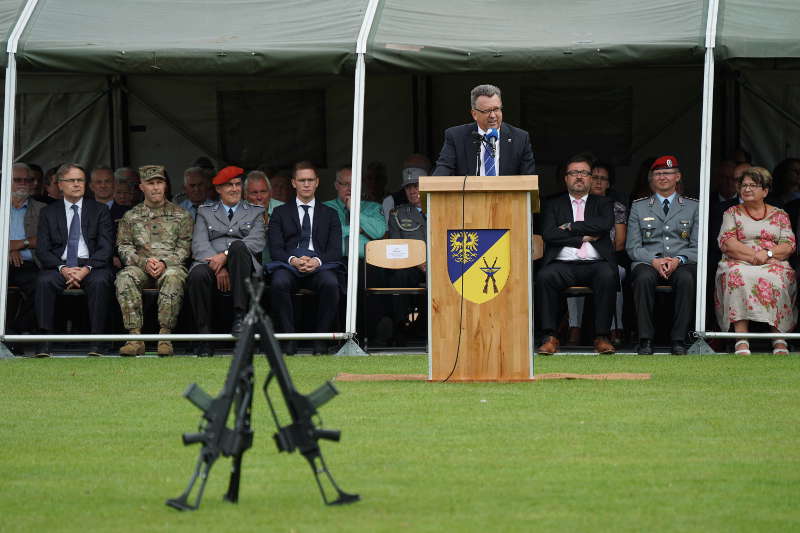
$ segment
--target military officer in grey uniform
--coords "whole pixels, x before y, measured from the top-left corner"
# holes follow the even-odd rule
[[[655,160],[651,167],[649,178],[654,195],[634,201],[628,221],[626,250],[632,261],[631,278],[638,320],[639,338],[639,354],[653,354],[652,340],[655,332],[653,321],[656,284],[668,284],[672,286],[674,302],[671,336],[672,354],[681,355],[686,353],[685,338],[690,328],[695,306],[698,239],[698,200],[679,195],[675,189],[682,176],[675,156],[664,156]]]
[[[187,274],[185,262],[189,257],[192,231],[192,219],[186,211],[166,199],[166,175],[164,165],[148,165],[139,168],[140,188],[144,194],[144,201],[125,213],[119,223],[117,244],[120,260],[125,266],[117,275],[115,285],[125,328],[132,334],[140,334],[143,322],[142,303],[142,287],[157,286],[159,290],[158,301],[158,316],[161,334],[170,334],[177,323],[183,300],[184,285]],[[131,356],[145,354],[145,344],[141,341],[129,341],[120,350],[120,355]],[[174,354],[171,342],[162,340],[158,344],[158,356],[166,356]]]
[[[234,166],[228,166],[219,171],[212,181],[220,197],[220,201],[203,203],[198,209],[192,242],[192,255],[194,260],[189,273],[188,286],[191,304],[200,333],[210,333],[212,320],[212,291],[215,284],[219,291],[232,293],[234,315],[231,333],[238,335],[243,317],[248,305],[248,297],[244,281],[254,273],[261,275],[262,267],[259,260],[266,243],[264,219],[264,208],[243,200],[242,193],[244,170]],[[210,343],[202,343],[196,348],[199,356],[211,356]]]

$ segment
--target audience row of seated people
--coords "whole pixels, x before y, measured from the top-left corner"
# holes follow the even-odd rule
[[[87,298],[91,334],[106,333],[112,296],[115,292],[125,330],[138,335],[143,328],[142,289],[158,289],[158,333],[169,334],[175,329],[186,293],[198,333],[210,334],[215,290],[231,295],[233,312],[232,333],[237,336],[249,301],[243,280],[266,271],[270,279],[269,297],[279,332],[295,332],[292,294],[299,288],[311,288],[320,295],[314,324],[317,332],[330,332],[346,282],[345,256],[349,237],[351,169],[344,166],[336,175],[337,198],[327,202],[317,202],[318,175],[313,163],[296,163],[290,182],[296,194],[288,204],[272,198],[269,178],[260,170],[248,172],[231,165],[214,174],[196,165],[184,173],[184,198],[176,204],[168,200],[168,178],[163,165],[143,165],[136,174],[143,200],[131,208],[114,202],[115,171],[104,167],[92,171],[89,185],[95,199],[87,198],[87,173],[77,164],[62,164],[54,174],[59,193],[48,205],[33,198],[35,180],[29,167],[21,162],[13,166],[9,285],[19,287],[26,296],[9,332],[55,333],[56,297],[66,289],[82,289]],[[386,235],[387,221],[380,204],[363,201],[358,255],[363,258],[366,241]],[[403,188],[415,202],[414,211],[420,214],[417,178],[428,170],[416,169]],[[120,355],[133,356],[145,353],[145,343],[134,339],[120,348]],[[211,343],[201,341],[195,350],[200,357],[214,355]],[[174,353],[171,342],[158,341],[157,351],[162,357]],[[42,343],[34,353],[42,358],[52,353],[50,343]],[[105,350],[103,343],[95,343],[88,354],[101,355]],[[291,340],[283,345],[287,354],[296,353],[297,344]],[[323,353],[328,346],[317,340],[313,353]]]
[[[595,163],[591,155],[577,155],[565,162],[563,173],[567,192],[543,202],[541,229],[546,248],[536,276],[537,312],[544,338],[537,352],[549,355],[558,351],[560,344],[557,334],[562,293],[568,286],[589,286],[593,291],[595,347],[597,353],[613,353],[618,339],[612,334],[621,328],[623,263],[630,262],[630,281],[639,337],[638,354],[653,354],[654,318],[657,286],[671,286],[673,304],[669,335],[673,354],[686,354],[686,337],[692,325],[695,306],[698,221],[698,201],[678,193],[682,175],[676,157],[664,156],[652,161],[648,175],[651,194],[633,201],[626,218],[624,205],[608,196],[609,166]],[[791,332],[797,324],[796,273],[788,259],[796,257],[796,244],[792,222],[800,210],[800,199],[793,199],[785,211],[770,202],[773,182],[768,170],[742,163],[730,165],[732,194],[712,193],[709,222],[709,279],[714,317],[720,330],[746,333],[751,322],[763,323],[774,333]],[[567,299],[570,327],[579,328],[582,303]],[[771,342],[775,354],[788,354],[788,343],[778,337]],[[749,342],[742,338],[735,343],[736,354],[749,355]],[[625,249],[625,258],[618,253]]]

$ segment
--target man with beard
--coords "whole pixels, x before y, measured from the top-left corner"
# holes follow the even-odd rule
[[[609,233],[614,224],[614,206],[611,197],[590,195],[593,161],[586,155],[576,155],[566,161],[564,175],[567,192],[549,200],[543,205],[542,220],[542,235],[545,245],[542,267],[537,273],[535,292],[538,298],[537,309],[544,337],[542,345],[538,349],[538,353],[548,355],[558,352],[559,342],[556,336],[562,291],[569,286],[584,285],[591,287],[593,292],[595,327],[595,336],[594,346],[597,353],[609,354],[614,353],[614,348],[608,339],[619,282],[616,257]]]

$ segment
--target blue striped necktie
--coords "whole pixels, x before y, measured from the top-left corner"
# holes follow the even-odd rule
[[[68,267],[78,267],[78,251],[80,236],[80,217],[77,205],[73,204],[71,208],[73,212],[73,216],[69,227],[67,248],[66,265]]]
[[[484,154],[483,158],[484,166],[484,176],[496,176],[495,162],[495,158],[492,154],[492,150],[488,147],[484,147]]]

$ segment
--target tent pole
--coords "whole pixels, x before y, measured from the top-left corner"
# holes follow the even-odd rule
[[[14,146],[14,136],[17,84],[16,52],[19,40],[37,4],[37,0],[28,0],[19,17],[9,37],[7,46],[8,62],[6,72],[5,87],[2,169],[0,191],[0,297],[7,304],[8,290],[8,269],[10,226],[11,189]],[[0,335],[5,334],[5,328],[7,309],[7,305],[0,305]]]
[[[364,15],[356,46],[356,64],[354,80],[354,105],[353,109],[352,170],[351,198],[356,200],[351,203],[349,228],[351,228],[348,245],[348,275],[346,317],[345,331],[353,337],[356,332],[358,278],[360,211],[361,185],[363,150],[363,136],[365,80],[365,57],[367,42],[378,5],[380,0],[370,0]]]
[[[718,11],[718,0],[711,0],[708,7],[707,26],[706,30],[702,119],[701,124],[701,146],[700,177],[698,250],[697,271],[697,285],[695,317],[695,331],[700,333],[700,338],[691,346],[690,353],[714,353],[701,337],[705,333],[706,315],[707,264],[708,231],[708,223],[711,164],[711,154],[713,111],[714,81],[714,52]]]

